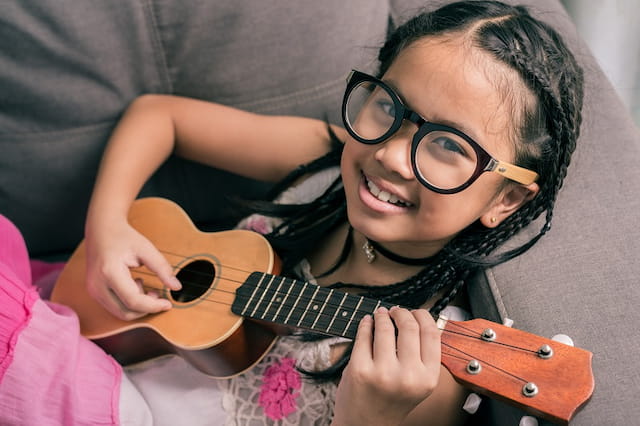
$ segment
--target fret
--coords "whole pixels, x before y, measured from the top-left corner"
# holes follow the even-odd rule
[[[282,305],[282,297],[280,291],[282,286],[285,281],[285,277],[278,277],[274,276],[271,281],[277,280],[279,283],[276,289],[272,292],[268,289],[265,293],[265,296],[268,292],[272,296],[266,296],[269,302],[263,314],[260,319],[265,319],[265,317],[271,308],[275,301],[278,308],[276,312],[271,319],[272,323],[273,322]],[[273,288],[273,284],[268,287]]]
[[[282,302],[280,310],[274,318],[275,323],[288,325],[294,325],[297,319],[296,312],[303,310],[298,306],[304,298],[304,282],[288,278],[284,281],[287,288],[287,295]]]
[[[262,293],[253,310],[248,316],[254,318],[257,310],[265,296],[266,292],[262,290]],[[256,286],[256,288],[254,292],[259,289],[260,285],[268,275],[263,273],[263,277],[260,281]],[[267,284],[266,288],[268,289],[268,287],[275,277],[274,275],[270,275],[270,278],[268,283]]]
[[[282,280],[282,277],[271,275],[266,285],[263,290],[263,297],[261,303],[259,301],[258,310],[254,318],[265,320],[269,314],[269,310],[273,304],[273,302],[278,296],[276,289],[276,284]]]
[[[295,287],[302,287],[300,284],[293,280],[288,280],[285,278],[281,278],[281,286],[279,286],[279,290],[281,288],[282,284],[287,283],[285,292],[283,297],[281,301],[276,300],[279,304],[278,308],[276,312],[273,317],[272,321],[276,323],[280,323],[282,322],[277,320],[277,319],[283,307],[285,307],[289,298],[292,294],[296,294]],[[295,302],[290,306],[295,306]],[[289,310],[289,315],[293,311]],[[286,321],[282,323],[286,324]],[[289,317],[287,315],[287,320]]]
[[[349,298],[349,301],[357,300],[357,304],[355,306],[351,311],[351,314],[341,334],[343,337],[347,337],[354,338],[355,334],[352,335],[348,333],[350,327],[353,322],[354,318],[364,299],[362,296],[354,296],[353,298]],[[357,324],[359,323],[354,323]]]
[[[310,312],[309,308],[314,302],[313,309],[315,311],[317,311],[318,307],[315,303],[315,298],[320,289],[320,286],[312,286],[315,287],[314,291],[312,295],[309,299],[298,322],[296,324],[297,327],[301,327],[304,322],[305,318]],[[303,328],[310,328],[310,324],[306,326],[303,326]],[[305,286],[311,286],[307,283],[305,283]]]
[[[378,307],[382,305],[382,302],[372,299],[366,298],[362,298],[360,308],[356,311],[354,317],[354,321],[350,325],[348,329],[345,329],[345,336],[351,338],[355,338],[357,331],[358,326],[361,320],[365,315],[369,314],[373,314]]]
[[[286,324],[299,327],[302,322],[307,311],[308,306],[313,300],[317,290],[319,290],[318,287],[307,282],[301,281],[296,281],[296,288],[300,288],[298,298],[295,303],[291,308]]]
[[[318,321],[318,320],[322,318],[322,315],[326,307],[329,306],[329,301],[331,298],[333,293],[333,289],[330,289],[327,297],[323,303],[321,308],[314,321],[310,327],[313,330],[317,330],[316,325]]]
[[[338,316],[339,315],[345,300],[347,297],[347,293],[343,293],[343,296],[335,312],[334,313],[330,322],[326,329],[326,332],[330,334],[335,334],[335,332],[331,332],[331,329]],[[342,311],[343,314],[348,315],[348,311]]]
[[[258,283],[255,283],[255,281],[260,281],[264,278],[265,274],[261,274],[256,272],[250,275],[242,286],[237,289],[236,293],[236,297],[232,306],[232,311],[237,314],[243,316],[247,316],[247,310],[251,302],[258,292]],[[245,302],[244,303],[241,299],[244,295],[246,291],[252,287],[253,284],[253,290]],[[239,304],[242,309],[238,313]]]
[[[340,302],[344,296],[344,293],[334,291],[336,290],[321,289],[320,294],[316,299],[318,303],[322,303],[322,311],[317,318],[317,322],[312,325],[312,329],[319,332],[331,334],[331,331],[329,325],[332,320],[335,316]]]

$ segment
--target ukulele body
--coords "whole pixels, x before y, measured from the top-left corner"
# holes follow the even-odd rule
[[[265,238],[253,231],[237,230],[209,233],[199,231],[184,211],[171,201],[159,198],[143,198],[133,204],[129,214],[129,223],[151,241],[169,261],[183,286],[180,291],[168,291],[155,275],[145,267],[131,268],[132,276],[147,289],[151,288],[173,303],[173,309],[131,321],[120,320],[112,315],[87,293],[85,281],[86,273],[86,253],[84,241],[76,249],[58,279],[50,300],[70,307],[78,314],[82,335],[94,341],[124,366],[164,355],[174,353],[183,357],[204,373],[214,377],[229,377],[243,372],[260,360],[273,344],[276,334],[270,327],[234,314],[230,309],[236,290],[252,272],[257,270],[279,272],[279,262]]]

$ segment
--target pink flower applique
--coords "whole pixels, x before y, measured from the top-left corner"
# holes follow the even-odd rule
[[[300,374],[295,368],[295,359],[291,358],[283,358],[280,362],[276,361],[265,370],[263,378],[263,382],[258,402],[263,408],[266,415],[273,420],[279,420],[289,415],[297,410],[296,399],[299,393],[294,391],[301,389],[301,379]]]
[[[265,216],[256,214],[249,216],[246,220],[245,227],[246,229],[254,231],[263,235],[270,233],[272,231],[272,227]]]

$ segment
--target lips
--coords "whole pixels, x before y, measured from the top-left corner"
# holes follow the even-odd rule
[[[366,185],[370,193],[379,200],[396,206],[403,207],[410,207],[414,205],[406,200],[401,199],[396,195],[381,189],[374,183],[365,176],[364,177]]]

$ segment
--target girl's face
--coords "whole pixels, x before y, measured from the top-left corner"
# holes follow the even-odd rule
[[[363,144],[348,136],[346,141],[341,166],[348,207],[349,220],[355,229],[399,254],[412,257],[429,256],[438,251],[459,232],[478,219],[486,226],[495,226],[535,194],[537,187],[534,183],[530,188],[513,185],[503,185],[504,178],[495,173],[483,173],[471,186],[456,194],[439,194],[431,191],[418,182],[412,170],[410,153],[412,138],[418,126],[405,120],[400,130],[384,142],[374,145]],[[510,70],[470,47],[464,47],[462,38],[430,38],[414,42],[402,51],[382,79],[398,93],[408,107],[429,121],[454,127],[471,137],[495,158],[512,163],[514,156],[514,148],[510,138],[513,129],[510,105],[496,88],[498,84],[487,79],[490,70],[500,71],[507,76]]]

